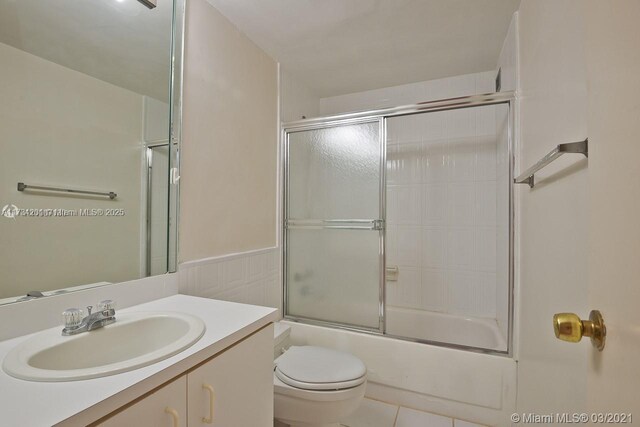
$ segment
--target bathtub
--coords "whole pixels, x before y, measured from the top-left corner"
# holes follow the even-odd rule
[[[516,391],[516,363],[514,359],[505,355],[487,354],[397,339],[392,337],[308,324],[286,320],[280,322],[291,327],[290,337],[292,345],[316,345],[349,352],[360,358],[366,364],[368,377],[366,396],[373,399],[398,405],[476,422],[484,425],[499,426],[511,425],[509,417],[515,411]],[[445,316],[435,316],[437,320],[453,325],[454,321]],[[413,322],[424,322],[434,328],[428,315]],[[483,330],[485,323],[479,322],[478,330]],[[468,323],[462,317],[461,324],[467,328]],[[395,320],[409,320],[400,316]],[[494,336],[488,333],[485,338]]]
[[[507,343],[495,319],[488,319],[460,316],[429,311],[386,306],[386,334],[394,336],[412,338],[427,341],[437,342],[502,351],[507,351]]]

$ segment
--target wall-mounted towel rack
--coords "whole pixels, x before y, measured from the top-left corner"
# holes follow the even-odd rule
[[[582,154],[586,157],[588,157],[588,138],[583,141],[560,144],[535,164],[513,180],[515,184],[528,184],[532,189],[535,185],[534,176],[535,173],[562,155],[567,153]]]
[[[63,188],[44,186],[28,185],[22,182],[18,182],[17,186],[17,190],[22,192],[28,189],[47,191],[61,192],[77,194],[95,195],[102,196],[106,196],[113,201],[118,195],[114,192],[101,192],[82,190],[75,189]]]

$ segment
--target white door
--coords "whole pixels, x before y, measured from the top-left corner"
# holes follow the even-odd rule
[[[589,0],[586,10],[588,97],[588,124],[590,151],[588,170],[590,184],[589,277],[588,300],[590,307],[601,311],[607,328],[606,346],[602,352],[586,349],[592,352],[588,367],[588,411],[593,412],[618,412],[633,413],[636,423],[640,421],[640,123],[640,0],[605,1]]]
[[[640,418],[640,223],[640,51],[640,0],[522,0],[518,17],[520,128],[520,150],[517,154],[517,172],[531,166],[556,144],[589,138],[589,159],[567,155],[542,170],[535,189],[518,187],[520,221],[519,226],[518,353],[517,417],[527,413],[544,414],[560,412],[614,412],[633,413],[637,423]],[[600,310],[608,331],[603,352],[591,347],[588,337],[575,345],[554,339],[551,316],[558,312],[574,312],[586,320],[590,310]]]

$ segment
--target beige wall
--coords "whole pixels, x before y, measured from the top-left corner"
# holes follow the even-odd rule
[[[585,403],[586,372],[588,351],[587,344],[573,345],[561,342],[554,337],[551,320],[554,313],[567,311],[588,315],[587,294],[588,265],[589,187],[587,161],[581,156],[566,156],[559,159],[536,175],[536,187],[530,190],[526,185],[517,186],[518,210],[520,214],[520,282],[518,398],[518,411],[543,413],[583,411]],[[585,45],[584,3],[580,0],[523,0],[519,13],[520,45],[520,103],[521,145],[516,153],[516,174],[533,164],[559,143],[581,140],[587,136],[587,71]]]
[[[184,83],[183,142],[181,165],[181,188],[179,261],[185,261],[276,245],[277,134],[277,63],[262,51],[205,0],[188,0],[186,15]]]
[[[25,294],[31,290],[48,290],[102,281],[119,282],[139,277],[141,140],[142,132],[142,96],[0,43],[0,94],[0,207],[10,203],[22,208],[102,209],[125,208],[124,217],[23,218],[9,219],[0,217],[0,298]],[[112,201],[103,197],[75,197],[64,195],[21,193],[15,188],[18,181],[34,184],[118,192],[118,198]]]
[[[285,123],[302,119],[303,117],[310,118],[320,116],[320,98],[307,86],[281,67],[280,76],[280,93],[281,121]]]

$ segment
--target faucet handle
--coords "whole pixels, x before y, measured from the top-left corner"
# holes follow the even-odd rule
[[[84,313],[83,310],[76,308],[67,308],[62,314],[63,319],[65,328],[73,328],[77,327],[81,324],[84,317]]]
[[[99,302],[98,305],[98,310],[101,311],[115,309],[116,304],[114,300],[108,299],[109,300],[104,300]]]

